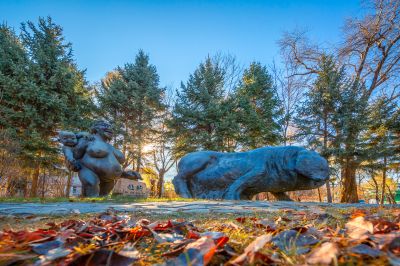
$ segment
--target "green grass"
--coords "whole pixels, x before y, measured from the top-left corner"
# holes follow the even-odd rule
[[[31,198],[15,197],[5,198],[0,198],[0,203],[48,203],[69,202],[85,202],[108,203],[119,203],[142,202],[158,202],[181,201],[197,201],[194,199],[178,198],[135,198],[127,196],[108,196],[106,197],[84,198],[67,198],[63,197],[51,198],[43,198],[37,197]]]

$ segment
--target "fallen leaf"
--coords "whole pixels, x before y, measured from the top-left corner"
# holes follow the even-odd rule
[[[354,253],[362,255],[366,255],[374,258],[378,257],[382,255],[382,252],[379,250],[373,248],[365,244],[360,244],[356,246],[355,246],[350,249],[351,252]]]
[[[246,222],[246,218],[244,217],[240,217],[236,218],[236,221],[240,223],[245,223]]]
[[[389,233],[393,231],[399,230],[399,228],[398,224],[388,221],[382,219],[378,219],[373,221],[372,220],[374,234],[384,234]]]
[[[336,243],[326,242],[321,245],[321,246],[314,249],[308,257],[307,259],[307,263],[314,264],[329,264],[336,258],[339,251],[338,247]]]
[[[271,241],[272,237],[272,234],[265,234],[258,237],[246,247],[243,253],[239,256],[230,262],[229,263],[229,264],[236,265],[241,265],[250,264],[254,263],[257,257],[259,250],[263,248],[267,243]]]
[[[400,255],[400,237],[396,237],[396,238],[392,240],[388,246],[388,250],[394,254],[398,256]]]
[[[203,266],[208,264],[211,260],[216,250],[216,246],[214,242],[211,238],[206,237],[202,237],[194,242],[190,243],[186,246],[181,254],[177,257],[166,261],[166,265],[172,265],[170,266],[180,265],[184,266],[188,265],[193,266]]]
[[[369,239],[371,239],[376,245],[377,243],[378,248],[381,249],[385,246],[391,243],[395,238],[400,237],[400,232],[389,232],[391,233],[383,234],[375,234],[370,236]]]
[[[70,263],[69,266],[79,266],[83,265],[88,266],[125,266],[130,265],[136,260],[135,258],[131,258],[120,255],[111,250],[100,249],[88,254],[80,256]]]
[[[350,217],[351,218],[353,219],[359,217],[365,217],[367,215],[366,210],[362,209],[357,209],[353,211]]]
[[[182,241],[180,241],[177,243],[175,243],[171,246],[169,251],[162,254],[163,257],[172,257],[177,256],[182,253],[186,246],[190,243],[194,242],[196,240],[190,239],[186,239]]]
[[[348,236],[353,239],[360,239],[360,240],[368,238],[368,235],[373,233],[374,228],[372,223],[366,220],[365,220],[364,216],[357,216],[357,217],[353,219],[346,223],[345,228],[346,226]]]
[[[30,260],[34,258],[37,258],[37,255],[30,254],[26,254],[8,253],[2,253],[0,256],[0,265],[20,265],[16,263],[18,263],[22,261],[25,261]]]
[[[276,236],[272,238],[272,243],[283,251],[288,252],[292,250],[295,250],[297,254],[302,254],[306,253],[310,250],[307,246],[313,245],[319,242],[319,239],[315,235],[309,234],[302,234],[294,230],[287,230],[280,233]]]
[[[134,244],[130,243],[128,243],[124,245],[123,249],[118,252],[118,254],[129,258],[139,259],[140,254],[138,250],[134,247]]]
[[[55,240],[46,242],[38,244],[31,244],[32,250],[36,253],[42,255],[46,255],[50,250],[58,248],[62,246],[63,246],[64,242],[57,239]]]
[[[72,251],[70,249],[66,249],[62,247],[61,247],[59,248],[58,248],[50,250],[49,251],[46,255],[41,256],[39,261],[36,262],[35,265],[42,265],[46,263],[46,262],[50,262],[54,260],[68,256]]]

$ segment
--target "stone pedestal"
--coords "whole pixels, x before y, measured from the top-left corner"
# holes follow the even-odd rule
[[[137,198],[147,198],[149,194],[149,192],[144,182],[122,178],[119,178],[116,183],[114,187],[113,194],[116,195],[131,196]]]

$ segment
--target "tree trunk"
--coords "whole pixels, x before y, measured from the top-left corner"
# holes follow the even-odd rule
[[[8,196],[13,196],[15,195],[15,191],[14,180],[15,179],[20,177],[14,177],[14,178],[10,176],[7,177],[6,194]]]
[[[324,145],[324,149],[323,153],[326,160],[328,161],[329,157],[327,152],[328,144],[328,137],[327,116],[326,111],[323,112],[325,113],[324,120],[324,141],[323,139]],[[329,179],[326,182],[327,200],[328,203],[332,203],[332,198],[330,186]]]
[[[136,171],[139,172],[140,172],[141,168],[141,158],[142,160],[141,156],[142,156],[141,152],[142,146],[141,148],[141,144],[139,141],[138,148],[138,152],[136,166]]]
[[[395,196],[390,189],[390,187],[386,185],[387,188],[392,202],[392,204],[396,204]]]
[[[42,179],[41,197],[44,198],[45,196],[45,186],[46,172],[44,172]]]
[[[383,205],[384,203],[385,195],[386,179],[386,174],[387,170],[386,172],[387,157],[385,155],[384,157],[384,164],[383,168],[382,185],[382,189],[381,200],[380,204]]]
[[[37,197],[37,193],[38,185],[40,170],[40,163],[38,163],[34,170],[33,170],[31,178],[32,180],[31,187],[31,191],[30,196],[33,197]]]
[[[379,185],[376,180],[372,173],[371,179],[373,180],[375,187],[375,196],[376,204],[379,204]]]
[[[70,196],[70,192],[72,180],[72,171],[68,170],[68,177],[67,181],[66,190],[64,196],[65,194],[65,197],[69,198]]]
[[[143,142],[142,121],[142,114],[139,114],[138,127],[139,128],[138,133],[138,137],[137,135],[138,141],[138,149],[137,160],[136,171],[139,172],[140,172],[142,156],[142,146]]]
[[[343,181],[342,189],[341,202],[348,203],[358,203],[357,183],[356,182],[356,171],[357,167],[356,165],[351,159],[347,158],[345,161],[344,165],[342,165],[342,172],[341,170],[342,178],[342,183]]]
[[[321,191],[320,193],[320,188],[317,188],[319,200],[319,202],[322,202]]]
[[[326,182],[327,197],[327,201],[328,203],[332,203],[332,195],[329,181],[328,179]]]
[[[158,198],[161,198],[162,196],[162,191],[164,180],[164,173],[162,170],[159,174],[159,177],[157,187],[157,194]]]

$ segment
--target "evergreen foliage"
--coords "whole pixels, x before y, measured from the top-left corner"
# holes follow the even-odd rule
[[[135,63],[127,63],[123,67],[119,67],[113,72],[109,73],[103,81],[98,91],[99,109],[102,115],[114,123],[116,129],[120,129],[120,138],[114,140],[117,144],[122,145],[122,149],[129,159],[127,163],[135,166],[137,170],[141,170],[144,145],[150,141],[154,127],[154,122],[158,115],[164,108],[163,100],[165,89],[159,86],[159,77],[157,73],[156,67],[149,62],[149,56],[140,50],[135,59]]]
[[[17,139],[21,147],[19,156],[29,168],[34,169],[32,177],[32,196],[36,195],[37,178],[40,172],[40,167],[49,167],[58,161],[58,144],[51,138],[56,136],[58,128],[83,128],[87,123],[86,119],[90,116],[92,109],[90,94],[86,87],[86,82],[84,78],[84,72],[79,70],[74,62],[70,43],[65,42],[61,27],[53,23],[52,18],[39,18],[37,26],[32,22],[22,23],[21,34],[18,38],[13,30],[3,24],[0,29],[0,83],[2,98],[0,113],[1,117],[0,124],[3,129],[13,132],[13,138]]]
[[[233,151],[236,145],[235,141],[237,129],[234,107],[234,102],[226,97],[226,91],[224,85],[224,72],[221,66],[209,57],[207,57],[205,62],[201,63],[194,73],[189,76],[189,80],[185,84],[181,82],[181,91],[177,91],[177,101],[173,109],[170,125],[174,130],[176,139],[175,152],[180,158],[184,153],[200,150]]]
[[[273,145],[277,144],[281,138],[279,130],[280,128],[279,124],[282,117],[282,110],[271,75],[268,73],[267,68],[259,63],[253,62],[244,72],[241,83],[234,96],[237,102],[237,113],[240,130],[239,142],[243,149],[252,149],[264,146]]]
[[[332,57],[328,56],[323,56],[320,65],[320,71],[318,77],[313,86],[306,94],[305,101],[299,104],[298,114],[295,120],[297,129],[297,138],[300,140],[305,140],[307,145],[320,152],[325,157],[328,159],[332,153],[333,144],[337,136],[338,132],[336,132],[337,128],[334,127],[334,115],[337,109],[337,102],[340,96],[340,91],[344,85],[345,81],[345,74],[343,70],[338,68],[335,64]]]

